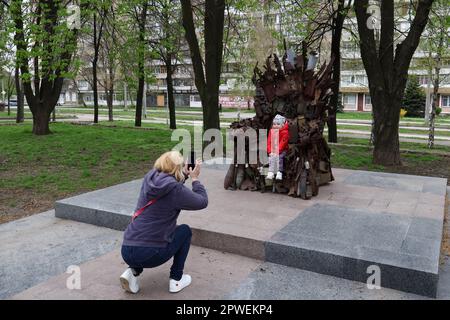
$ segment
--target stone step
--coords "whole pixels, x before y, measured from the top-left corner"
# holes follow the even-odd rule
[[[380,269],[381,286],[427,296],[435,297],[439,275],[439,262],[443,223],[446,188],[446,179],[339,169],[333,171],[336,181],[321,188],[317,197],[307,201],[278,194],[243,191],[228,191],[223,189],[224,170],[219,167],[202,169],[201,180],[208,190],[209,206],[204,210],[193,212],[181,212],[178,223],[188,223],[193,229],[193,244],[199,246],[237,254],[247,257],[357,281],[366,282],[369,276],[368,268],[374,265]],[[59,201],[55,205],[55,216],[120,230],[124,230],[130,221],[142,180],[137,180]]]
[[[123,262],[119,249],[92,260],[79,265],[80,287],[69,289],[67,283],[71,274],[63,273],[13,296],[8,299],[15,300],[138,300],[199,300],[222,299],[232,291],[254,271],[262,263],[260,261],[240,256],[199,247],[192,246],[186,262],[185,273],[190,274],[193,280],[191,286],[176,294],[169,293],[168,289],[169,283],[169,273],[170,263],[151,269],[146,269],[139,277],[140,292],[136,295],[125,292],[120,286],[119,277],[128,266]]]

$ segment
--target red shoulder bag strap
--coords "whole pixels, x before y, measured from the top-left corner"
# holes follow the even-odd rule
[[[132,221],[134,221],[146,208],[155,202],[156,202],[156,199],[153,199],[151,200],[143,207],[135,212],[132,217]]]

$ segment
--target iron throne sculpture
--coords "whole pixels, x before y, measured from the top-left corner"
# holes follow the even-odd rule
[[[318,194],[319,186],[334,180],[331,169],[330,157],[331,153],[323,134],[324,127],[327,120],[332,81],[332,62],[324,63],[316,73],[315,68],[317,60],[316,54],[312,51],[307,58],[305,53],[297,55],[291,50],[286,50],[281,62],[275,54],[268,57],[264,66],[264,72],[255,65],[254,74],[252,80],[256,88],[256,93],[254,106],[256,113],[255,117],[231,123],[231,134],[234,138],[234,162],[230,166],[224,181],[224,189],[259,190],[264,191],[271,188],[273,192],[287,193],[291,196],[307,199]],[[286,118],[288,125],[289,138],[287,151],[284,160],[284,170],[282,180],[267,180],[268,165],[261,160],[268,157],[262,157],[261,151],[247,138],[244,153],[257,152],[257,163],[249,163],[247,154],[245,164],[238,164],[236,142],[239,135],[244,135],[247,128],[254,128],[259,134],[259,130],[270,130],[274,117],[278,114]]]

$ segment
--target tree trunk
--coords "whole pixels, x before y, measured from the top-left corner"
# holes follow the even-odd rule
[[[50,115],[57,103],[62,89],[64,79],[63,75],[68,72],[73,53],[76,43],[78,31],[75,30],[65,35],[66,44],[56,50],[52,47],[53,43],[52,39],[57,33],[58,21],[61,4],[59,1],[45,1],[46,9],[42,13],[42,24],[45,36],[42,42],[42,48],[39,54],[40,59],[32,59],[34,64],[34,70],[38,69],[36,64],[41,60],[43,65],[50,69],[42,77],[38,74],[31,75],[35,78],[22,80],[23,90],[25,95],[30,109],[33,115],[33,133],[36,135],[43,135],[51,133],[49,129],[49,119]],[[28,42],[25,36],[25,25],[23,20],[22,1],[10,2],[15,4],[11,10],[15,28],[14,42],[16,46],[16,62],[22,75],[30,75],[30,67],[31,63],[30,59],[23,54],[18,54],[21,50],[29,53],[27,45]],[[54,59],[58,59],[58,64],[54,66]],[[37,88],[38,80],[41,85]],[[34,88],[31,84],[34,79]]]
[[[139,26],[139,31],[138,66],[139,81],[138,86],[137,97],[136,101],[135,126],[137,127],[141,127],[142,121],[142,112],[144,91],[145,79],[145,53],[144,55],[145,47],[145,31],[147,16],[147,12],[148,4],[146,1],[143,5],[142,11],[140,15]]]
[[[380,30],[380,37],[379,46],[375,38],[374,28],[369,28],[367,23],[372,17],[368,11],[369,1],[365,0],[354,1],[355,14],[357,19],[361,56],[369,81],[369,87],[372,100],[374,123],[374,142],[373,163],[384,165],[400,165],[399,134],[398,134],[401,103],[406,85],[410,62],[419,43],[421,35],[427,23],[433,0],[422,0],[418,2],[416,12],[408,33],[402,42],[398,43],[394,51],[394,30],[395,26],[394,7],[394,0],[381,0],[380,16],[381,20],[379,24]]]
[[[220,129],[219,105],[219,90],[218,86],[207,86],[207,90],[202,99],[203,111],[204,126],[204,130],[213,129]]]
[[[337,126],[336,115],[338,107],[339,99],[339,95],[341,64],[341,59],[340,46],[342,34],[343,24],[346,16],[350,7],[345,8],[345,0],[339,0],[338,9],[336,15],[333,19],[333,29],[331,49],[331,56],[334,57],[333,68],[333,84],[332,88],[333,94],[330,100],[330,106],[328,114],[328,119],[327,123],[328,127],[328,141],[332,143],[337,143]]]
[[[188,43],[195,76],[195,84],[201,99],[203,111],[203,131],[211,128],[220,129],[219,108],[219,91],[223,49],[223,40],[225,5],[224,0],[211,0],[205,2],[204,32],[205,46],[205,58],[203,62],[194,24],[191,1],[187,0],[181,0],[182,7],[183,27],[185,31],[186,39]]]
[[[16,123],[22,123],[24,120],[24,97],[23,90],[20,77],[20,70],[17,66],[15,69],[15,83],[17,98],[17,108]]]
[[[31,108],[35,110],[35,112],[33,112],[33,128],[32,130],[33,134],[38,135],[46,135],[51,133],[50,129],[49,128],[49,120],[51,112],[51,108],[49,105],[45,105],[41,104],[33,107]]]
[[[10,115],[11,112],[10,111],[10,99],[11,101],[10,97],[9,95],[7,105],[7,112],[9,117]]]
[[[223,0],[213,0],[205,2],[205,16],[204,20],[205,28],[205,56],[206,100],[206,104],[203,105],[204,123],[204,130],[213,129],[220,129],[219,104],[219,91],[222,63],[224,22],[225,4]]]
[[[113,88],[109,90],[108,91],[107,97],[108,113],[108,120],[109,122],[113,122],[113,104],[114,90]]]
[[[100,40],[98,39],[97,32],[97,22],[96,13],[94,13],[93,22],[93,32],[94,52],[94,56],[92,62],[93,89],[94,103],[94,123],[98,123],[99,108],[98,101],[98,83],[97,68],[99,52],[99,46]]]
[[[135,119],[135,126],[137,127],[141,127],[142,121],[142,110],[143,102],[144,88],[144,84],[145,80],[143,76],[140,76],[139,79],[138,87],[136,104]],[[138,68],[141,70],[141,67]]]
[[[98,123],[99,110],[98,99],[98,85],[97,66],[97,60],[95,57],[92,63],[93,83],[93,88],[94,108],[94,123]]]
[[[430,149],[434,147],[435,124],[436,112],[436,108],[438,101],[438,94],[440,78],[440,66],[438,65],[435,69],[435,76],[433,92],[431,107],[431,110],[429,122],[429,133],[428,146]],[[438,61],[440,61],[440,58],[438,58]]]
[[[167,74],[166,80],[167,80],[168,103],[169,114],[170,124],[170,129],[176,129],[176,125],[175,104],[174,97],[173,80],[172,73],[173,75],[172,59],[172,55],[170,54],[169,53],[166,59],[165,58]]]
[[[373,163],[388,166],[397,165],[401,165],[399,139],[399,122],[401,103],[401,98],[395,95],[391,96],[385,92],[380,92],[372,97],[373,115],[374,147],[373,156]]]

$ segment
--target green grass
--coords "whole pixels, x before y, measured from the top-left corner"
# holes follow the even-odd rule
[[[155,159],[162,153],[172,148],[177,142],[170,142],[171,132],[165,124],[151,124],[143,123],[144,130],[133,127],[133,121],[102,122],[97,125],[74,125],[66,123],[49,124],[53,134],[45,136],[34,136],[31,132],[32,126],[29,120],[26,124],[0,125],[0,185],[0,222],[5,214],[18,217],[27,213],[40,212],[52,208],[55,200],[77,194],[140,178],[150,169]],[[450,147],[436,145],[434,151],[440,154],[429,152],[425,144],[415,143],[401,143],[401,150],[412,150],[420,153],[402,152],[403,167],[387,168],[372,164],[372,151],[366,139],[348,138],[339,138],[340,144],[331,144],[333,167],[441,176],[449,177],[450,157],[441,155],[443,153],[450,154]],[[177,127],[193,130],[192,126],[181,126]],[[36,205],[30,209],[27,206],[30,202]]]
[[[111,128],[104,126],[87,126],[58,123],[50,125],[53,134],[45,136],[32,136],[30,124],[0,126],[0,135],[2,139],[0,146],[0,188],[2,192],[0,204],[0,212],[9,211],[2,207],[2,203],[11,203],[19,195],[54,200],[70,195],[100,188],[142,177],[151,167],[154,160],[162,153],[172,148],[176,143],[170,141],[171,130],[156,128],[152,130],[132,130],[125,128]]]
[[[337,167],[349,169],[388,172],[407,174],[434,176],[449,179],[450,177],[450,173],[448,169],[450,166],[450,157],[438,154],[426,153],[419,153],[401,152],[402,166],[386,167],[373,164],[372,149],[367,146],[357,146],[335,145],[331,145],[332,154],[331,159],[333,167]]]
[[[333,166],[351,169],[379,170],[383,170],[383,166],[372,165],[372,155],[368,152],[368,148],[363,146],[351,146],[353,147],[345,146],[339,146],[331,145],[332,153],[332,160]]]

